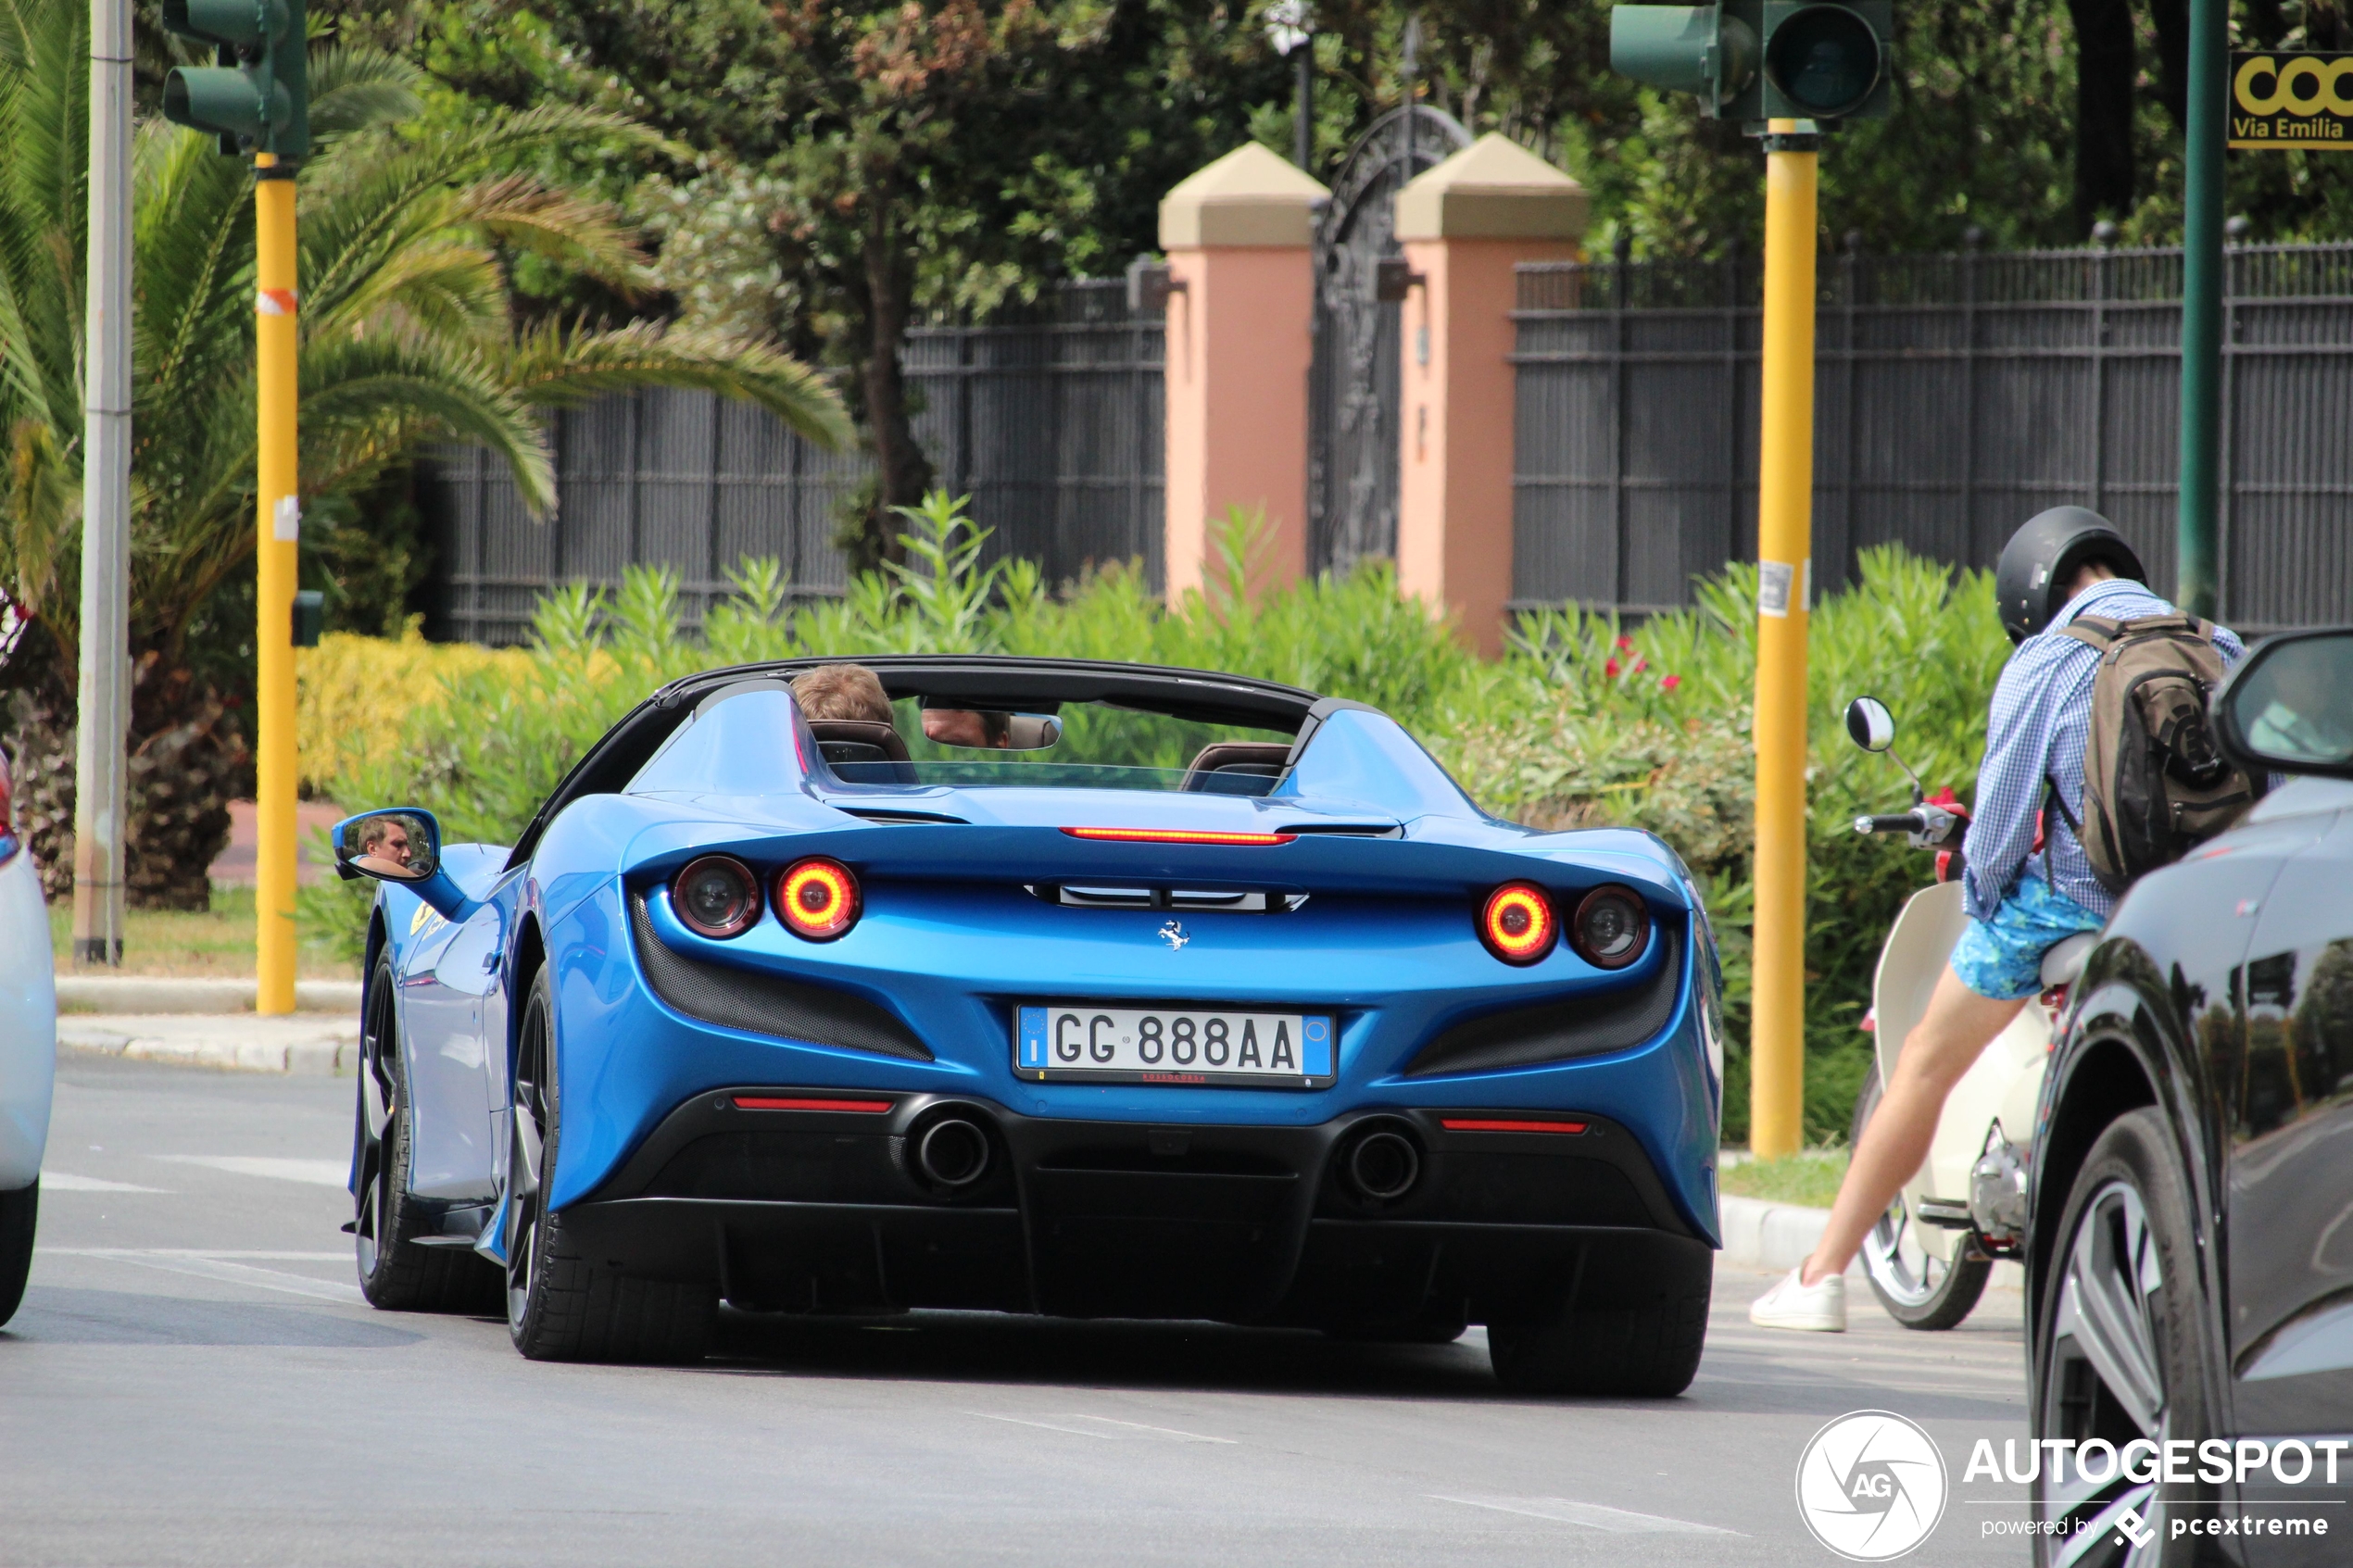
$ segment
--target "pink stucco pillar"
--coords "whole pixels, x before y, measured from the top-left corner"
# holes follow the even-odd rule
[[[1466,641],[1491,657],[1502,649],[1513,582],[1515,393],[1513,311],[1518,262],[1572,258],[1585,224],[1586,195],[1577,182],[1500,135],[1491,134],[1412,181],[1397,197],[1397,227],[1409,268],[1417,278],[1403,305],[1398,564],[1401,590],[1453,613]]]
[[[1160,234],[1172,273],[1165,321],[1164,538],[1167,595],[1172,602],[1202,583],[1212,524],[1232,508],[1264,512],[1267,533],[1252,590],[1294,580],[1305,571],[1307,413],[1314,289],[1309,245],[1314,208],[1328,193],[1312,179],[1253,142],[1217,160],[1176,186],[1161,204]]]

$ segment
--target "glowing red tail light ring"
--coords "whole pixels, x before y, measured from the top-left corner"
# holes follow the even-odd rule
[[[1483,903],[1478,919],[1478,935],[1491,952],[1504,962],[1523,966],[1538,962],[1551,952],[1559,936],[1559,923],[1549,897],[1535,884],[1516,881],[1494,889]]]
[[[789,866],[778,878],[775,902],[779,918],[794,934],[811,941],[824,942],[840,938],[855,925],[862,909],[861,892],[855,876],[845,866],[829,859],[814,856]]]

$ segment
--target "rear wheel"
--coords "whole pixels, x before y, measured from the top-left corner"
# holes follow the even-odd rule
[[[1992,1262],[1976,1246],[1973,1234],[1956,1239],[1954,1260],[1940,1260],[1927,1252],[1901,1191],[1865,1236],[1860,1254],[1872,1292],[1889,1315],[1908,1328],[1925,1331],[1948,1330],[1964,1321],[1979,1301],[1990,1276]],[[1875,1066],[1862,1085],[1852,1123],[1850,1148],[1859,1147],[1866,1125],[1881,1099],[1881,1081]]]
[[[717,1290],[708,1284],[633,1278],[590,1265],[566,1239],[562,1214],[548,1211],[544,1201],[560,1155],[561,1095],[554,1071],[554,1007],[549,972],[542,968],[532,982],[519,1036],[504,1221],[507,1251],[506,1297],[510,1336],[519,1351],[531,1360],[676,1362],[698,1361],[705,1355],[717,1311]]]
[[[1489,1323],[1491,1360],[1499,1381],[1514,1392],[1667,1398],[1683,1392],[1696,1374],[1704,1347],[1712,1286],[1713,1252],[1695,1247],[1640,1259],[1641,1268],[1630,1271],[1591,1258],[1572,1298],[1549,1313]]]
[[[18,1190],[0,1193],[0,1325],[9,1322],[21,1303],[31,1261],[37,1220],[39,1184],[37,1178],[32,1185]]]
[[[2217,1500],[2209,1484],[2160,1485],[2125,1475],[2127,1446],[2204,1440],[2214,1431],[2204,1393],[2211,1349],[2203,1315],[2189,1196],[2160,1113],[2142,1109],[2114,1122],[2095,1141],[2070,1190],[2036,1333],[2032,1425],[2035,1438],[2106,1442],[2120,1459],[2101,1480],[2084,1480],[2071,1464],[2057,1477],[2046,1461],[2030,1489],[2037,1521],[2070,1521],[2069,1534],[2035,1537],[2039,1562],[2122,1568],[2186,1564],[2196,1560],[2196,1538],[2171,1539],[2168,1513],[2210,1514]],[[2133,1546],[2114,1527],[2128,1509],[2151,1525],[2146,1545]],[[2129,1455],[2129,1467],[2149,1474],[2151,1449],[2145,1446]]]
[[[380,959],[368,990],[363,1022],[354,1133],[355,1212],[352,1227],[358,1278],[366,1300],[381,1310],[476,1312],[496,1311],[498,1299],[498,1270],[465,1247],[422,1247],[415,1241],[421,1228],[410,1201],[411,1124],[394,1003],[393,977],[389,959]]]

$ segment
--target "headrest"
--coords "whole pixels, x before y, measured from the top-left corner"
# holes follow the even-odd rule
[[[809,726],[825,759],[830,763],[887,762],[903,763],[910,761],[909,751],[894,725],[877,721],[829,720],[809,720]]]
[[[1279,775],[1289,757],[1290,746],[1284,743],[1222,742],[1206,745],[1192,760],[1179,788],[1187,792],[1201,792],[1209,789],[1208,775],[1218,773],[1234,773],[1272,778]]]

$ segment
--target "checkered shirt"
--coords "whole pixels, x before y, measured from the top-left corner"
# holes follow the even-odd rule
[[[1970,916],[1988,920],[2032,860],[2055,890],[2102,917],[2111,912],[2117,900],[2092,872],[2079,839],[2056,812],[2047,825],[2047,860],[2033,852],[2037,812],[2044,803],[2046,778],[2056,783],[2070,815],[2082,822],[2088,723],[2100,653],[2079,640],[2058,634],[2058,629],[2084,613],[2122,621],[2176,614],[2175,608],[2137,582],[2112,578],[2096,583],[2063,607],[2046,630],[2018,646],[1999,678],[1991,706],[1987,749],[1979,775],[1972,820],[1963,845],[1967,864],[1966,906]],[[2244,645],[2233,632],[2216,626],[2212,637],[2227,667],[2244,656]]]

